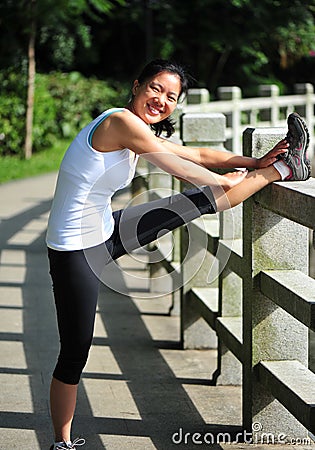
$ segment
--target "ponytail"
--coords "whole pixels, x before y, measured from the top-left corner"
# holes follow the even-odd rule
[[[175,131],[175,121],[168,117],[166,118],[160,122],[151,125],[151,129],[154,131],[156,136],[160,136],[163,133],[165,133],[167,138],[169,138]]]

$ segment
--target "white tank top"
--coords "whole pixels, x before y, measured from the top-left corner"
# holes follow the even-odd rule
[[[111,204],[111,199],[116,191],[128,185],[134,177],[138,155],[128,149],[105,152],[96,151],[91,145],[92,137],[94,131],[100,123],[113,113],[123,111],[123,108],[113,108],[104,112],[83,129],[72,142],[65,154],[60,167],[55,193],[49,219],[46,240],[48,247],[57,250],[67,251],[88,248],[104,242],[111,236],[114,226]]]

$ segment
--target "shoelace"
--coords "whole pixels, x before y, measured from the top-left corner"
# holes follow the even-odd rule
[[[71,449],[75,449],[76,447],[74,446],[82,446],[85,444],[85,440],[82,438],[77,438],[69,445],[65,442],[61,444],[63,446],[57,446],[56,449],[57,450]]]
[[[81,446],[83,446],[85,443],[85,439],[81,438],[77,438],[73,441],[72,445]]]

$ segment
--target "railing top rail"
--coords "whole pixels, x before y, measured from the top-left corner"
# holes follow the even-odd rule
[[[305,105],[305,95],[286,95],[288,96],[265,97],[246,98],[242,98],[234,100],[219,100],[205,103],[188,105],[183,105],[183,112],[198,112],[202,111],[225,112],[230,112],[233,107],[233,103],[237,103],[238,107],[241,111],[245,111],[253,109],[259,110],[260,109],[269,108],[273,105],[277,105],[281,107],[290,106],[290,105],[297,106]],[[315,94],[313,94],[308,97],[315,103]]]
[[[315,228],[315,178],[312,178],[304,182],[284,182],[274,183],[266,188],[265,190],[259,192],[255,195],[255,199],[265,208],[270,210],[299,224],[314,230]]]

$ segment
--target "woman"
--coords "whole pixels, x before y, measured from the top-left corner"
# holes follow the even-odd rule
[[[61,165],[47,232],[47,244],[56,306],[61,347],[57,364],[53,374],[50,395],[52,420],[55,432],[55,443],[51,446],[51,450],[70,448],[85,444],[83,439],[71,441],[71,426],[75,408],[78,383],[88,356],[92,338],[100,275],[105,265],[110,261],[133,249],[154,240],[161,230],[171,230],[203,214],[216,212],[235,206],[270,183],[283,179],[303,180],[310,176],[309,162],[306,156],[308,141],[307,129],[297,114],[291,114],[288,119],[289,129],[287,136],[263,157],[259,159],[235,155],[228,152],[212,150],[207,148],[190,148],[175,144],[161,137],[164,132],[168,138],[174,130],[170,117],[181,97],[186,93],[188,85],[186,74],[180,66],[163,60],[155,60],[148,64],[133,85],[131,99],[126,108],[117,108],[106,111],[84,128],[78,135],[68,149]],[[174,176],[188,181],[198,187],[167,198],[112,213],[111,198],[114,193],[131,182],[139,155],[143,157]],[[235,167],[254,170],[235,171],[222,175],[211,172],[208,168],[220,168],[231,169]]]

